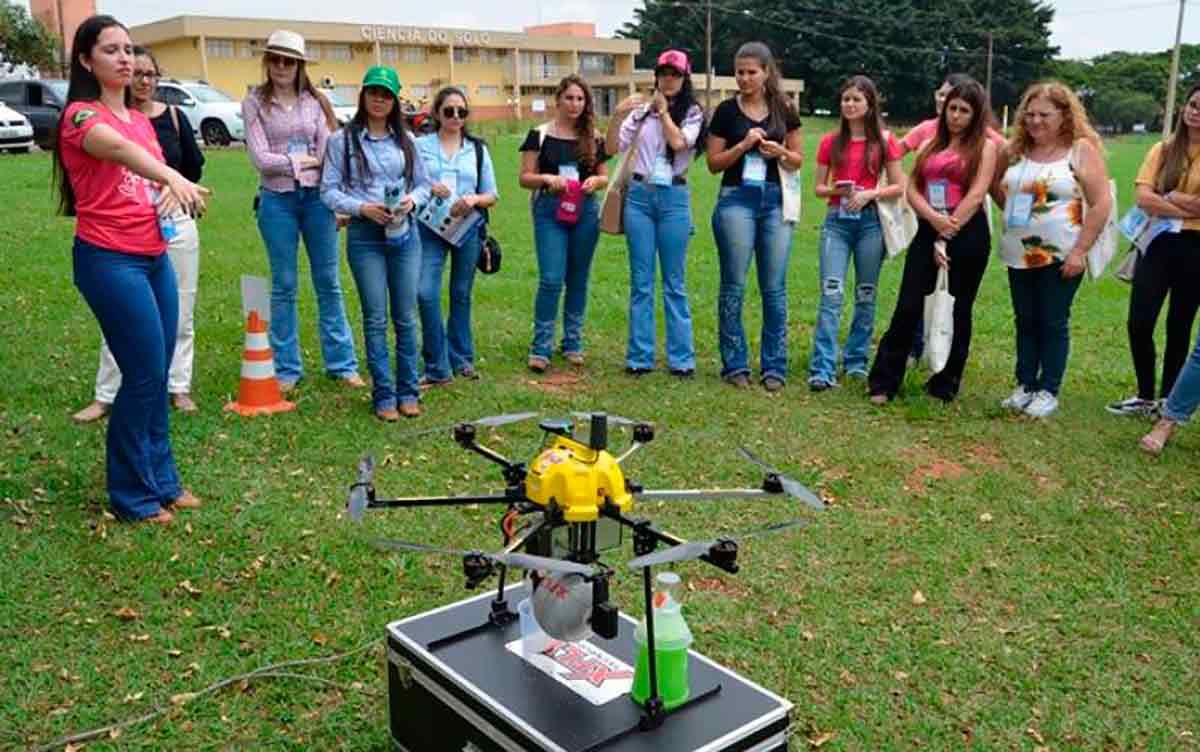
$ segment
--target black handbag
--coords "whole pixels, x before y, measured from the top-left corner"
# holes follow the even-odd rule
[[[481,240],[481,250],[476,264],[478,271],[484,274],[493,274],[500,270],[502,256],[500,243],[492,236],[488,234],[488,226],[490,215],[488,209],[481,209],[482,220],[479,232]],[[476,164],[477,191],[481,182],[483,159],[484,143],[479,139],[472,139],[475,148]]]

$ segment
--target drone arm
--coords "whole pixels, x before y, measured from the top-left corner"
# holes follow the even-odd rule
[[[687,541],[672,534],[657,528],[648,522],[635,520],[625,515],[613,507],[604,507],[602,514],[634,530],[635,534],[635,554],[640,556],[653,550],[654,546],[649,546],[648,550],[639,550],[636,543],[636,536],[641,535],[650,539],[655,545],[662,543],[671,546],[685,544]],[[737,574],[737,569],[736,563],[728,564],[716,560],[706,553],[698,559],[727,572]]]
[[[404,508],[434,506],[449,506],[479,504],[508,504],[514,501],[513,497],[506,494],[494,494],[496,495],[473,496],[412,497],[382,500],[378,499],[371,499],[368,504],[368,508]]]
[[[778,493],[763,489],[738,488],[734,489],[673,490],[651,490],[636,492],[636,497],[640,502],[661,501],[688,501],[718,499],[737,499],[756,498],[779,495]]]
[[[495,451],[478,443],[476,439],[477,431],[475,425],[470,423],[460,423],[454,427],[454,440],[463,447],[477,453],[504,468],[506,476],[518,467],[512,462]]]
[[[617,457],[616,456],[615,461],[618,465],[622,463],[639,449],[642,448],[645,444],[635,441],[627,450]]]

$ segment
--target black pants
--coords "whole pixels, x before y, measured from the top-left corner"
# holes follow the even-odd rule
[[[1138,262],[1134,277],[1127,321],[1127,331],[1138,384],[1138,397],[1147,400],[1155,399],[1155,371],[1156,355],[1153,334],[1164,300],[1170,295],[1167,315],[1166,342],[1159,395],[1164,398],[1169,394],[1190,351],[1192,326],[1200,303],[1200,230],[1158,235]]]
[[[912,346],[915,324],[924,316],[924,299],[935,287],[938,269],[932,253],[936,232],[928,222],[921,220],[917,234],[907,252],[898,300],[888,329],[878,346],[875,360],[868,379],[870,393],[895,397],[904,379],[907,357]],[[984,212],[977,212],[948,244],[947,250],[950,260],[949,291],[955,297],[953,342],[946,367],[927,381],[926,389],[931,395],[949,401],[957,395],[969,350],[972,327],[972,310],[988,261],[990,250],[990,232]]]

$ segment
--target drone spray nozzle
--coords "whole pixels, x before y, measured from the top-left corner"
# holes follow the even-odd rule
[[[454,425],[453,436],[455,442],[465,447],[474,445],[477,431],[476,426],[471,423],[465,422]]]

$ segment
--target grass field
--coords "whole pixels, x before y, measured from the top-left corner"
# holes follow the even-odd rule
[[[348,651],[382,635],[385,623],[463,597],[458,560],[379,554],[363,542],[368,533],[471,549],[495,544],[496,517],[486,509],[408,511],[371,516],[363,527],[350,527],[342,512],[355,461],[369,450],[382,462],[376,484],[384,495],[492,493],[502,484],[489,465],[454,446],[447,428],[456,421],[509,411],[599,409],[658,422],[658,437],[626,470],[649,488],[758,483],[758,476],[732,452],[741,443],[823,492],[833,506],[806,531],[747,544],[736,578],[695,563],[678,569],[689,584],[685,607],[699,650],[795,702],[793,749],[1174,750],[1200,747],[1200,540],[1197,432],[1185,429],[1160,461],[1139,453],[1135,441],[1149,424],[1107,415],[1103,404],[1134,392],[1124,327],[1128,287],[1110,278],[1082,286],[1074,309],[1073,348],[1059,414],[1042,422],[1002,414],[996,403],[1012,389],[1013,324],[1004,269],[992,260],[976,308],[975,340],[960,400],[946,407],[922,396],[914,375],[902,400],[874,409],[857,387],[812,395],[803,384],[818,296],[816,232],[824,212],[811,193],[794,241],[789,281],[791,385],[779,395],[721,385],[716,340],[717,261],[709,222],[717,183],[698,164],[692,172],[696,231],[688,260],[699,364],[697,378],[681,384],[661,370],[636,382],[623,374],[628,276],[623,238],[602,237],[593,273],[586,330],[587,367],[575,374],[556,361],[549,376],[537,379],[524,368],[536,278],[526,194],[516,184],[518,136],[493,141],[503,195],[492,226],[505,248],[504,270],[476,283],[475,329],[482,380],[428,393],[421,419],[388,426],[372,418],[367,390],[346,391],[321,375],[312,291],[302,283],[301,314],[307,371],[294,413],[247,421],[220,410],[237,386],[242,342],[238,278],[269,271],[250,207],[256,180],[242,150],[211,151],[204,182],[216,192],[203,223],[195,388],[200,414],[172,419],[174,446],[186,484],[207,502],[166,529],[118,524],[105,513],[103,425],[75,426],[68,416],[91,398],[99,336],[95,321],[71,282],[71,221],[53,216],[47,155],[0,158],[0,364],[0,500],[0,642],[0,748],[27,748],[144,713],[176,696],[267,664]],[[388,749],[383,654],[376,648],[339,662],[295,669],[333,684],[282,678],[244,682],[171,709],[153,722],[88,745],[96,749]],[[650,507],[650,516],[688,539],[789,518],[800,509],[781,501]],[[1150,140],[1112,142],[1109,165],[1128,207],[1135,170]],[[505,428],[490,440],[510,457],[532,458],[541,434],[529,423]],[[894,305],[901,264],[888,262],[881,282],[880,329]],[[638,582],[620,574],[614,590],[621,605],[638,614]],[[757,289],[752,281],[745,315],[755,353],[760,318]],[[363,358],[357,296],[343,263],[347,307]],[[807,125],[810,162],[823,124]]]

